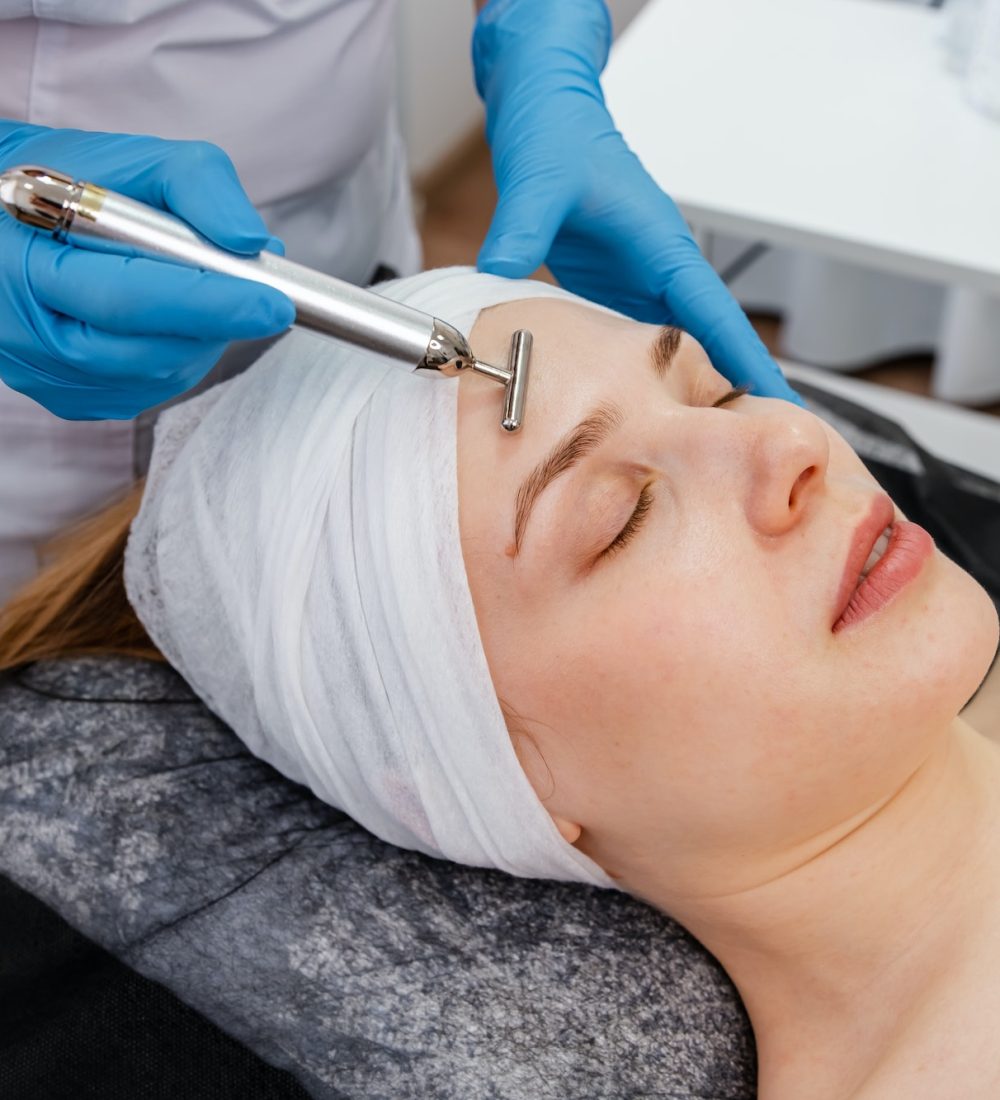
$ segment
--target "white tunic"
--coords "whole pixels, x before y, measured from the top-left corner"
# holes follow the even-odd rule
[[[223,147],[233,160],[245,188],[272,231],[284,239],[289,257],[356,282],[366,282],[381,262],[405,274],[419,268],[419,246],[413,224],[403,150],[395,115],[394,0],[0,0],[0,116],[44,125],[209,140]],[[0,383],[0,601],[14,581],[35,569],[35,544],[124,489],[133,479],[134,424],[113,422],[65,423]]]

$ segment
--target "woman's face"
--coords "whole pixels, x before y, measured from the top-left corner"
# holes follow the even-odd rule
[[[464,376],[460,386],[458,454],[463,552],[486,655],[522,764],[550,814],[584,828],[577,844],[626,883],[668,855],[680,892],[697,893],[708,860],[738,888],[745,855],[778,855],[840,824],[898,786],[912,772],[982,679],[997,645],[997,620],[992,604],[977,583],[935,549],[896,598],[862,620],[834,630],[851,546],[882,490],[844,440],[815,416],[784,401],[743,396],[726,401],[730,388],[692,337],[606,315],[577,303],[534,299],[497,306],[481,315],[471,334],[472,347],[486,361],[503,362],[512,330],[527,327],[535,335],[525,427],[512,437],[499,429],[501,388],[481,376]],[[575,434],[573,453],[555,454]]]

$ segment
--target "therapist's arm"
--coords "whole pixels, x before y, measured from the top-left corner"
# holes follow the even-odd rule
[[[477,88],[486,106],[486,128],[499,195],[497,208],[478,261],[481,270],[511,277],[527,277],[544,262],[565,288],[647,322],[676,324],[702,342],[716,367],[734,384],[748,383],[756,395],[782,397],[800,403],[731,294],[700,252],[674,202],[656,185],[626,144],[606,109],[600,79],[612,42],[611,17],[604,0],[474,0],[478,11],[473,39],[473,58]],[[664,141],[670,141],[669,116],[685,104],[664,104]]]

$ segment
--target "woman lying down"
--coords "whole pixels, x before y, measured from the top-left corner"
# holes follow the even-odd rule
[[[956,717],[987,671],[998,642],[998,619],[988,595],[899,512],[837,433],[802,408],[732,390],[691,337],[609,314],[550,287],[449,270],[387,284],[383,292],[459,325],[484,360],[502,361],[512,329],[529,327],[535,340],[525,429],[511,437],[498,428],[500,389],[488,379],[422,377],[302,332],[287,337],[245,374],[163,415],[145,491],[99,518],[8,608],[0,642],[0,667],[61,652],[162,654],[253,751],[388,842],[446,859],[530,877],[573,880],[632,893],[681,922],[720,960],[740,992],[754,1027],[763,1100],[994,1097],[1000,1094],[1000,1050],[994,1040],[1000,966],[1000,761],[997,748]]]

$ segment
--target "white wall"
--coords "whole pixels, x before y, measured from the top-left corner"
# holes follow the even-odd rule
[[[616,34],[623,30],[645,4],[647,0],[609,0],[609,4]]]
[[[435,166],[481,119],[481,104],[475,91],[470,60],[470,43],[475,11],[473,0],[399,0],[398,34],[400,66],[398,80],[401,123],[409,152],[412,173],[419,177]],[[608,0],[617,33],[625,27],[647,0]]]

